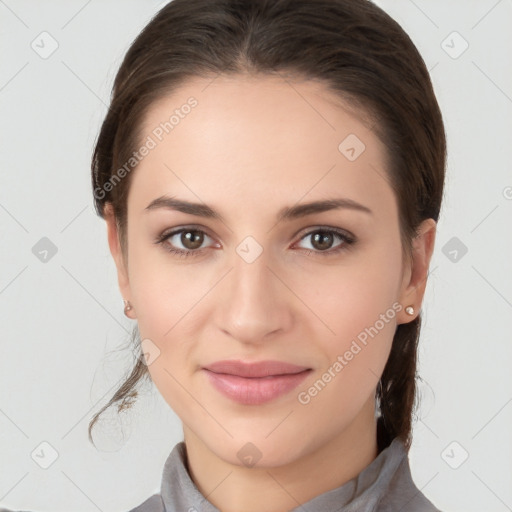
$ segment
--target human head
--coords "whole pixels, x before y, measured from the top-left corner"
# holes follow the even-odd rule
[[[443,190],[445,159],[445,138],[442,120],[425,64],[410,39],[396,22],[375,5],[365,0],[269,0],[240,3],[234,0],[173,0],[156,15],[130,47],[115,79],[111,103],[96,144],[92,165],[92,180],[97,214],[106,218],[106,205],[112,204],[124,258],[128,262],[127,201],[136,166],[121,179],[112,179],[149,134],[143,127],[145,119],[153,106],[194,79],[213,79],[218,76],[288,77],[291,83],[307,80],[319,82],[340,98],[345,108],[357,114],[375,133],[385,148],[386,178],[395,195],[398,207],[399,229],[404,262],[411,260],[414,240],[418,228],[425,219],[438,220]],[[397,326],[388,360],[383,371],[377,397],[383,410],[378,425],[380,446],[386,446],[395,435],[410,443],[412,413],[415,396],[416,356],[421,317],[418,313],[414,320]],[[143,359],[138,358],[130,376],[106,407],[127,402],[138,382],[149,375]]]

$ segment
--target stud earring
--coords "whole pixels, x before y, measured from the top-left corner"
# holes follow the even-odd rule
[[[129,311],[132,310],[132,307],[129,301],[125,299],[123,299],[125,305],[124,309],[124,313],[127,317]]]
[[[405,312],[409,315],[414,315],[414,310],[413,306],[408,306],[405,308]]]

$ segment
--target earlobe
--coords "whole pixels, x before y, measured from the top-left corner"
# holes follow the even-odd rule
[[[412,242],[412,259],[411,266],[406,275],[408,276],[403,283],[401,292],[400,301],[403,307],[403,314],[399,315],[397,324],[407,323],[415,319],[420,309],[423,299],[426,287],[429,266],[435,243],[436,230],[437,224],[433,219],[427,219],[422,222],[417,231],[417,235]]]
[[[406,315],[407,314],[413,316],[415,314],[415,310],[413,306],[411,305],[410,305],[405,308]]]
[[[123,299],[124,305],[124,314],[129,318],[134,318],[131,313],[133,309],[133,308],[129,301],[125,299]]]

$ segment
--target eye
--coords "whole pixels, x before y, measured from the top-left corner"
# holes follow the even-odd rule
[[[308,255],[313,254],[319,254],[323,256],[327,256],[335,254],[348,248],[356,242],[355,237],[345,232],[338,229],[322,227],[309,232],[301,238],[301,241],[310,238],[311,240],[310,245],[313,250],[306,248],[306,252]],[[332,245],[337,237],[341,242],[332,249]]]
[[[202,248],[205,238],[210,238],[203,230],[189,227],[190,228],[183,228],[169,232],[165,232],[156,239],[155,243],[160,244],[164,247],[164,249],[172,253],[177,254],[183,257],[187,257],[191,255],[195,256],[203,252],[204,247]],[[180,244],[183,248],[179,248]]]

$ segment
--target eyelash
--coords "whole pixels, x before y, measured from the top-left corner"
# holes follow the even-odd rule
[[[335,248],[324,251],[313,250],[307,249],[303,249],[307,255],[320,255],[324,257],[332,256],[349,249],[352,245],[356,243],[356,238],[343,231],[333,228],[323,227],[319,227],[301,236],[300,241],[307,237],[317,233],[332,234],[337,236],[344,242]],[[165,250],[170,253],[175,254],[183,258],[191,256],[195,257],[201,255],[206,248],[193,250],[186,250],[173,248],[164,243],[173,236],[185,232],[191,232],[202,233],[209,236],[204,230],[193,227],[185,227],[168,233],[164,232],[153,243],[162,245]]]

